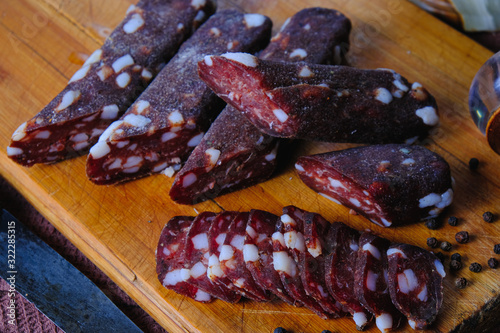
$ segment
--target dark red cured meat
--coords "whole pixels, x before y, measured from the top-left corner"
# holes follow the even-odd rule
[[[251,210],[247,225],[244,246],[244,258],[247,269],[251,272],[252,276],[257,284],[263,289],[268,291],[277,296],[282,300],[288,303],[299,307],[301,304],[288,295],[282,283],[278,272],[274,270],[273,263],[273,252],[272,237],[279,217],[271,213],[260,210]]]
[[[221,269],[230,281],[239,288],[246,291],[246,295],[250,295],[252,299],[260,301],[266,301],[270,300],[271,295],[258,285],[254,280],[251,273],[247,268],[244,259],[243,249],[246,232],[246,228],[249,217],[249,212],[241,212],[232,221],[229,227],[223,246],[221,247],[219,259]]]
[[[194,217],[180,216],[176,216],[169,221],[164,227],[160,236],[156,252],[156,269],[159,280],[163,286],[176,292],[182,295],[187,296],[201,302],[208,302],[212,301],[212,297],[196,287],[186,282],[182,281],[182,275],[181,271],[184,266],[184,252],[186,237]]]
[[[272,23],[266,16],[258,14],[244,14],[232,8],[218,12],[208,19],[181,47],[178,52],[121,118],[116,122],[99,138],[99,142],[91,148],[87,163],[87,174],[90,180],[98,184],[110,184],[142,177],[163,171],[171,176],[187,159],[194,148],[199,142],[212,121],[223,108],[225,104],[199,79],[197,72],[197,62],[208,54],[218,54],[229,51],[255,52],[263,48],[269,41]],[[214,165],[217,160],[216,151],[206,151],[210,160]]]
[[[184,261],[184,268],[182,272],[182,276],[183,280],[195,286],[211,295],[227,302],[234,303],[240,301],[241,295],[222,285],[218,284],[213,284],[206,274],[209,260],[209,242],[208,235],[210,227],[217,214],[210,212],[203,212],[196,217],[193,221],[186,237]]]
[[[9,157],[25,166],[31,166],[36,163],[52,163],[83,154],[97,141],[99,136],[111,122],[119,118],[135,100],[161,68],[177,51],[179,47],[206,18],[215,11],[214,1],[195,2],[188,0],[140,0],[137,5],[130,7],[125,18],[105,41],[103,46],[89,57],[80,70],[76,72],[67,85],[47,106],[31,119],[21,125],[12,136],[12,140],[7,150]]]
[[[325,278],[325,258],[328,254],[325,248],[325,237],[328,233],[330,223],[317,213],[306,212],[303,216],[304,226],[304,236],[306,251],[301,252],[299,256],[299,265],[301,273],[301,278],[306,294],[312,297],[329,313],[336,317],[340,317],[346,315],[341,304],[334,299],[329,293]]]
[[[219,213],[212,222],[208,234],[208,244],[209,258],[208,262],[207,275],[214,284],[221,284],[230,289],[236,290],[236,288],[224,274],[220,268],[219,257],[220,253],[220,249],[224,242],[229,225],[239,212],[224,211]]]
[[[375,316],[375,321],[377,326],[381,332],[387,332],[392,330],[398,328],[403,318],[402,314],[396,309],[391,300],[387,283],[388,266],[387,259],[387,251],[390,245],[390,241],[377,236],[371,232],[363,232],[360,237],[358,243],[359,247],[356,262],[354,291],[357,298],[366,309]]]
[[[357,298],[354,292],[355,268],[358,246],[359,232],[351,228],[340,222],[334,222],[329,229],[327,237],[326,247],[330,253],[325,260],[325,278],[328,289],[331,295],[347,309],[352,315],[357,327],[362,328],[369,322],[369,315]]]
[[[378,225],[387,227],[416,222],[423,219],[435,217],[447,206],[451,204],[453,198],[452,181],[449,165],[441,156],[421,146],[415,146],[392,144],[353,148],[310,156],[300,157],[296,164],[296,169],[302,181],[309,187],[332,200],[356,211]]]
[[[443,279],[446,275],[442,263],[434,254],[419,247],[407,244],[395,244],[390,246],[387,252],[388,262],[388,282],[389,290],[392,301],[396,308],[406,316],[411,327],[415,329],[425,329],[429,327],[435,319],[442,305],[443,299]]]
[[[238,212],[229,211],[225,211],[218,214],[212,223],[208,234],[209,248],[209,263],[207,273],[207,275],[212,282],[216,284],[221,284],[226,287],[233,290],[241,295],[253,300],[260,301],[261,299],[253,295],[246,290],[233,284],[230,278],[226,275],[222,269],[219,261],[220,251],[225,241],[229,227],[230,227],[232,222],[239,214]]]
[[[171,198],[178,203],[193,204],[260,183],[270,178],[276,167],[279,140],[262,133],[234,108],[228,106],[219,115],[176,177],[170,191]],[[272,39],[270,44],[261,52],[260,58],[278,61],[304,61],[310,63],[340,63],[349,47],[350,21],[338,11],[322,8],[308,8],[298,12],[285,23],[278,34]],[[220,151],[216,165],[207,172],[207,167],[212,166],[206,152],[210,150]]]
[[[304,211],[294,206],[288,206],[283,209],[283,214],[277,224],[276,231],[272,236],[273,244],[273,264],[274,268],[279,274],[282,282],[289,295],[322,318],[327,319],[333,316],[325,310],[323,306],[305,292],[300,273],[301,268],[299,264],[300,254],[305,251],[305,245],[303,233],[303,217]]]
[[[418,83],[411,84],[399,74],[389,70],[365,70],[349,67],[299,63],[289,63],[262,60],[246,53],[227,53],[220,56],[207,57],[198,64],[200,78],[220,97],[243,113],[253,124],[266,134],[279,137],[334,142],[369,143],[401,143],[426,137],[431,129],[438,124],[437,104],[434,98]]]

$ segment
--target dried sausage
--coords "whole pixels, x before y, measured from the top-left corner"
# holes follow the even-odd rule
[[[355,265],[358,249],[359,232],[340,222],[334,222],[331,226],[328,232],[327,239],[325,246],[328,250],[329,254],[325,260],[325,276],[326,284],[331,295],[339,302],[350,312],[357,327],[361,329],[365,327],[370,319],[368,313],[356,297],[354,290],[354,285]]]
[[[164,172],[172,175],[187,159],[194,148],[200,141],[211,122],[225,105],[198,77],[196,63],[208,54],[239,50],[249,52],[256,52],[266,45],[270,36],[272,23],[269,18],[259,14],[244,14],[232,8],[218,12],[207,20],[182,46],[178,52],[121,118],[112,124],[99,139],[98,143],[91,148],[87,163],[87,174],[90,180],[98,184],[110,184],[146,176],[155,173]],[[205,151],[210,164],[205,167],[207,171],[217,163],[219,153],[214,149]]]
[[[219,261],[220,251],[224,243],[228,229],[234,219],[240,213],[231,211],[225,211],[218,214],[212,222],[208,233],[209,251],[209,256],[207,274],[208,278],[215,284],[220,284],[248,298],[252,298],[245,290],[234,285],[221,268],[220,262]]]
[[[413,145],[387,144],[359,147],[309,156],[300,157],[295,166],[302,181],[313,190],[337,203],[344,205],[363,215],[378,225],[388,227],[414,222],[439,215],[453,200],[452,180],[449,165],[442,157],[424,147]]]
[[[47,106],[31,119],[20,126],[13,135],[10,145],[7,149],[8,157],[25,166],[31,166],[36,163],[52,163],[82,154],[97,142],[98,138],[112,122],[121,116],[145,88],[162,67],[177,51],[179,47],[206,18],[215,11],[214,1],[171,0],[167,1],[141,0],[136,6],[132,5],[129,9],[125,18],[106,40],[101,48],[97,50],[87,59],[82,68],[75,73],[67,85]]]
[[[275,231],[275,227],[279,217],[271,213],[260,210],[251,210],[246,229],[243,252],[244,256],[244,260],[247,268],[251,273],[256,283],[262,288],[270,292],[289,304],[300,306],[301,304],[288,295],[276,270],[274,270],[273,259],[273,254],[272,235]]]
[[[228,105],[212,124],[210,128],[177,175],[170,191],[170,196],[174,201],[184,204],[194,204],[268,180],[276,169],[278,149],[280,141],[260,131],[234,108]],[[351,23],[344,15],[337,11],[323,8],[308,8],[298,12],[285,23],[278,34],[274,36],[269,45],[261,52],[260,58],[278,61],[304,61],[310,63],[340,63],[349,47],[349,35],[351,28]],[[217,157],[216,164],[212,163],[214,152]]]
[[[220,284],[213,284],[207,275],[207,271],[209,264],[209,243],[208,234],[211,225],[217,214],[210,212],[203,212],[196,217],[193,221],[186,237],[184,261],[184,266],[181,272],[181,278],[185,281],[195,286],[209,294],[222,300],[232,303],[238,302],[242,298],[240,294]]]
[[[387,251],[390,245],[390,241],[377,236],[371,232],[367,231],[361,234],[358,244],[359,246],[356,262],[354,288],[355,295],[361,304],[371,313],[375,316],[376,325],[381,332],[387,332],[392,330],[398,328],[403,318],[402,314],[396,309],[391,300],[387,282],[388,267],[387,258]]]
[[[402,143],[426,137],[431,129],[439,123],[436,100],[418,83],[411,84],[399,74],[391,70],[365,70],[344,66],[338,66],[270,61],[259,59],[247,53],[227,53],[220,56],[208,56],[198,64],[200,78],[224,100],[242,112],[255,126],[268,135],[279,137],[334,142],[367,143]]]
[[[244,258],[244,244],[246,233],[246,229],[249,216],[248,212],[237,213],[235,218],[231,222],[223,244],[220,251],[219,260],[221,269],[230,281],[239,288],[245,291],[245,295],[249,295],[249,298],[260,301],[265,301],[269,300],[271,295],[254,281],[251,272],[247,269]]]
[[[299,262],[301,253],[305,251],[305,243],[303,233],[303,217],[304,211],[294,206],[288,206],[283,209],[283,214],[277,224],[275,233],[272,235],[273,245],[273,267],[279,274],[282,282],[289,295],[322,318],[327,319],[332,316],[319,302],[305,292],[301,277]]]
[[[159,280],[163,286],[185,296],[192,298],[197,301],[202,302],[211,302],[213,298],[211,295],[188,283],[183,281],[181,272],[184,267],[184,251],[187,234],[194,217],[176,216],[166,224],[161,233],[156,252],[156,268]]]
[[[334,317],[340,317],[346,315],[342,305],[332,297],[329,293],[325,277],[325,259],[329,253],[325,247],[326,239],[330,225],[330,223],[317,213],[305,212],[303,216],[304,222],[304,236],[306,251],[301,252],[299,258],[299,265],[301,273],[301,277],[305,292],[312,297],[329,313]]]
[[[388,282],[389,290],[392,301],[396,308],[406,316],[411,327],[418,330],[425,329],[434,321],[441,307],[443,300],[443,287],[442,282],[446,274],[443,266],[441,262],[434,254],[419,247],[407,244],[392,244],[387,252],[388,262]]]

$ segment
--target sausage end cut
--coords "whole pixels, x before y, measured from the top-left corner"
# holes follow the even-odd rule
[[[310,156],[300,157],[295,166],[302,181],[309,187],[325,197],[354,210],[378,225],[386,227],[412,223],[437,216],[453,201],[452,179],[449,164],[440,156],[424,147],[399,144],[387,144],[361,147],[348,149]]]

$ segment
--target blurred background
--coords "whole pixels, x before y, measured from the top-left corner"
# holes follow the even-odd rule
[[[438,18],[459,30],[489,49],[494,52],[500,51],[500,1],[478,0],[408,0],[432,14]]]

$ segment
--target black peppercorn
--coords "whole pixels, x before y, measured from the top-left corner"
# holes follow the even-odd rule
[[[495,254],[500,254],[500,244],[495,244],[493,250]]]
[[[467,286],[467,282],[466,278],[462,277],[457,279],[456,278],[455,284],[457,288],[462,289],[466,287]]]
[[[476,158],[471,158],[469,161],[469,168],[472,170],[476,170],[478,168],[479,164],[479,160]]]
[[[484,221],[489,223],[493,222],[494,218],[494,217],[493,213],[492,213],[488,211],[483,214],[483,219]]]
[[[450,259],[453,260],[455,260],[461,262],[462,257],[461,256],[459,253],[455,253],[453,254],[452,254]]]
[[[445,241],[441,243],[440,248],[445,251],[450,251],[452,247],[452,244],[449,242]]]
[[[450,216],[452,217],[449,217],[448,222],[448,224],[452,226],[456,226],[458,223],[458,218],[454,216]]]
[[[430,218],[432,219],[428,219],[425,223],[425,226],[429,229],[433,230],[438,229],[439,225],[436,219]]]
[[[320,333],[333,333],[329,330],[324,330]]]
[[[482,268],[481,264],[477,263],[478,262],[474,262],[469,266],[469,270],[472,272],[477,273],[481,272]]]
[[[468,243],[469,239],[469,235],[467,231],[461,231],[457,233],[456,232],[455,238],[458,243],[463,244]]]
[[[455,260],[451,260],[450,263],[450,269],[455,271],[459,270],[462,266],[462,263],[459,261]]]
[[[491,268],[495,269],[497,268],[499,263],[497,259],[493,258],[490,258],[488,261],[488,266]]]
[[[432,248],[436,248],[438,245],[438,240],[434,237],[429,237],[431,238],[427,238],[427,245]]]
[[[277,327],[276,330],[275,328],[273,333],[287,333],[287,330],[281,327]]]
[[[442,263],[444,262],[445,258],[443,254],[444,253],[438,252],[436,253],[435,254],[435,255],[440,261]]]

